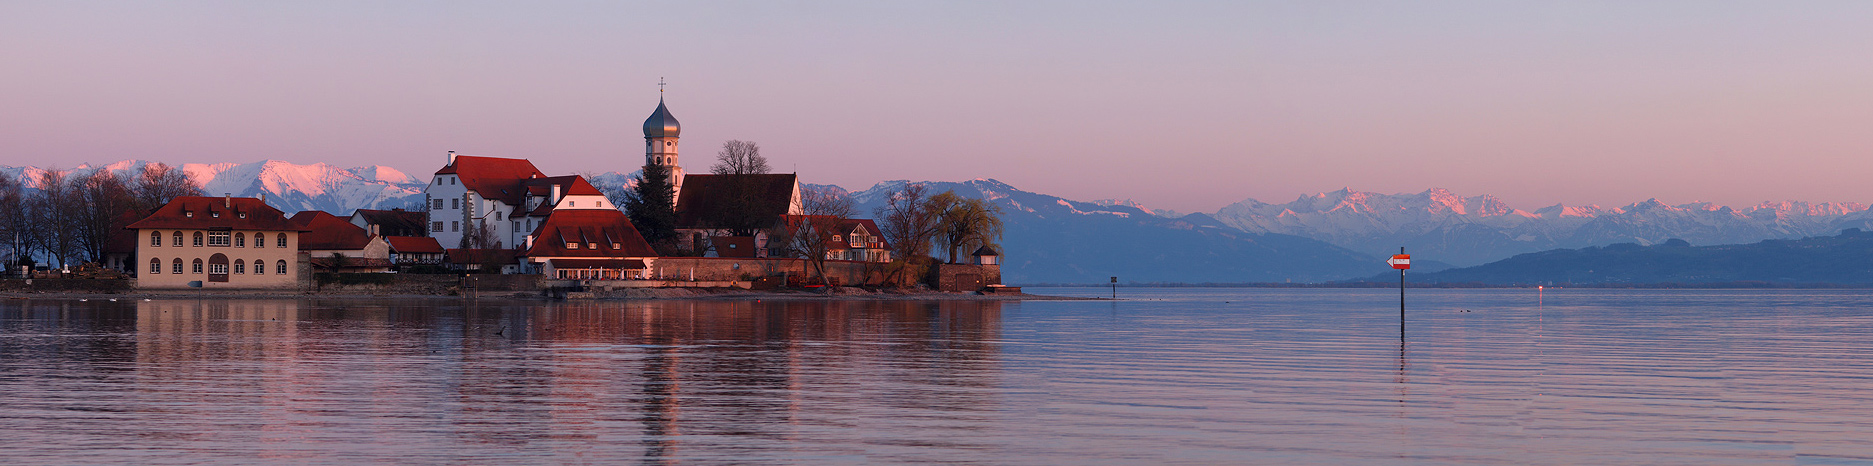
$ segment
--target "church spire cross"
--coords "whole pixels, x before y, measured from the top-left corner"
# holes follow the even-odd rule
[[[660,95],[664,93],[664,89],[666,84],[664,78],[660,77],[658,85],[659,85],[659,89]]]

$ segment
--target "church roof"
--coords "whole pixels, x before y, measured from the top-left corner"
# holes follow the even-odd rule
[[[644,122],[643,131],[646,138],[661,137],[678,137],[680,133],[680,125],[667,108],[660,98],[659,105],[648,119]]]
[[[709,213],[734,203],[732,189],[729,185],[733,176],[746,176],[745,180],[752,184],[748,187],[761,205],[763,212],[757,213],[761,217],[779,220],[790,212],[797,178],[795,174],[715,175],[709,174],[691,174],[685,176],[675,207],[677,215],[676,227],[680,229],[708,228]]]

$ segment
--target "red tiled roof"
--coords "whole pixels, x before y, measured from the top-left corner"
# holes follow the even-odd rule
[[[137,231],[126,228],[115,228],[111,233],[109,239],[102,250],[106,253],[135,253],[138,243],[139,236]],[[122,226],[131,224],[145,217],[149,213],[138,210],[131,210],[119,215],[113,222],[113,226]]]
[[[568,209],[554,211],[535,232],[536,236],[531,248],[522,255],[529,257],[654,257],[658,255],[642,237],[622,212],[614,209],[592,210],[580,210]],[[566,243],[576,243],[577,249],[567,249]]]
[[[368,246],[371,237],[367,231],[327,212],[319,211],[304,211],[294,215],[290,220],[303,227],[306,232],[299,235],[299,250],[360,250]]]
[[[175,198],[149,215],[124,227],[130,229],[192,229],[217,230],[305,231],[301,226],[287,219],[282,212],[267,205],[258,198],[200,197],[191,196]]]
[[[528,180],[545,176],[528,159],[519,159],[457,155],[453,163],[437,171],[436,175],[449,174],[457,175],[465,187],[478,193],[484,198],[504,201],[511,205],[518,204],[523,197],[522,183]]]
[[[437,240],[432,237],[390,236],[384,238],[389,244],[392,251],[401,254],[440,254],[445,252]]]
[[[832,241],[828,239],[828,248],[833,249],[852,249],[848,238],[853,232],[861,228],[879,244],[878,249],[888,249],[889,245],[876,223],[871,219],[843,219],[837,228],[837,234],[841,236],[841,241]],[[826,216],[800,215],[788,215],[784,217],[785,224],[790,231],[798,229],[801,222],[811,219],[822,218],[831,218]]]
[[[727,197],[731,195],[727,185],[731,175],[693,174],[685,176],[676,202],[677,228],[709,228],[705,221],[707,212],[729,202]],[[761,217],[773,217],[778,221],[779,217],[789,212],[796,180],[796,174],[760,174],[748,176],[755,192],[765,203]]]

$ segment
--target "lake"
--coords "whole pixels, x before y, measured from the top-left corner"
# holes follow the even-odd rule
[[[1402,464],[1873,464],[1873,290],[1411,290],[1401,344],[1396,290],[1120,288],[1121,301],[669,301],[545,302],[494,300],[0,300],[0,462],[22,463],[579,463]],[[1028,288],[1035,294],[1106,296],[1108,288]]]

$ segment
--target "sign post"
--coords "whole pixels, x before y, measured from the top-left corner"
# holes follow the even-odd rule
[[[1410,256],[1404,253],[1404,247],[1400,247],[1400,254],[1394,255],[1387,263],[1400,272],[1400,283],[1399,287],[1400,297],[1400,332],[1401,342],[1404,342],[1405,316],[1405,273],[1410,267]]]
[[[1113,275],[1110,279],[1112,294],[1112,299],[1116,300],[1116,289],[1117,277]]]

